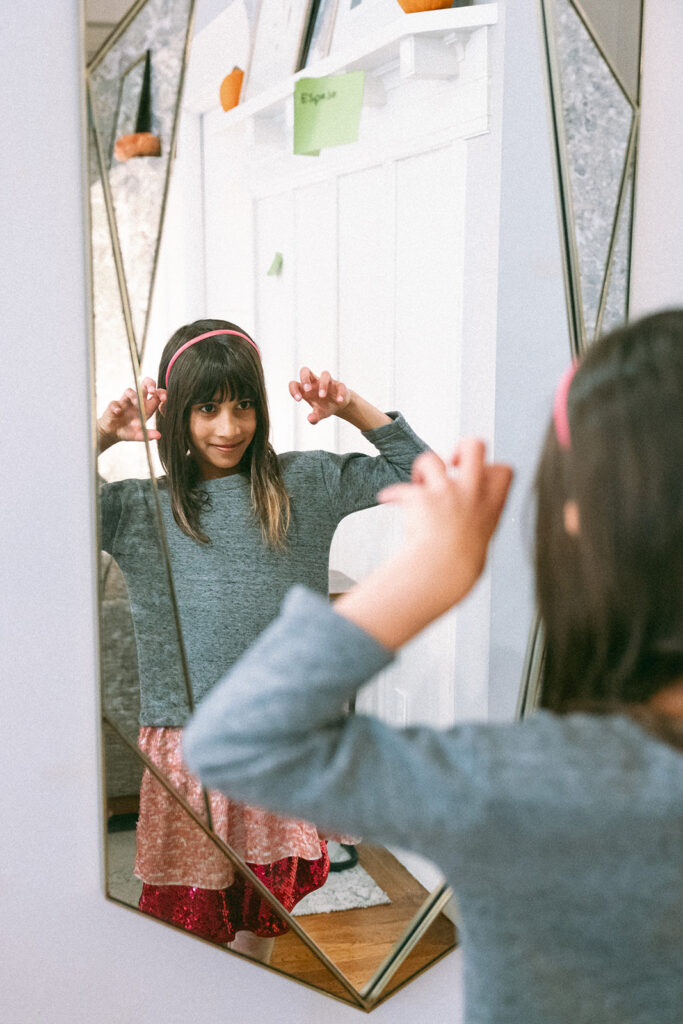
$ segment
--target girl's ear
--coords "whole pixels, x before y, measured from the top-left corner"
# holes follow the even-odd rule
[[[580,534],[580,522],[579,509],[575,500],[569,500],[564,503],[563,513],[564,528],[568,535],[575,537]]]

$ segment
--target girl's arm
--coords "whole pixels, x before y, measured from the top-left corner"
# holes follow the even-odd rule
[[[100,454],[119,441],[144,441],[144,436],[138,403],[137,391],[128,387],[119,400],[111,401],[97,422],[98,449]],[[166,399],[165,389],[157,389],[155,382],[152,378],[147,377],[140,383],[144,401],[145,422],[155,413]],[[161,436],[158,431],[148,428],[147,432],[149,439],[157,439]]]
[[[377,505],[377,493],[388,485],[409,479],[414,460],[428,448],[425,442],[415,434],[400,413],[385,414],[325,371],[318,377],[307,367],[302,367],[300,381],[291,381],[288,388],[296,401],[305,401],[312,407],[307,419],[314,424],[333,414],[346,420],[362,431],[367,440],[378,449],[379,455],[374,457],[358,453],[341,455],[320,451],[320,469],[331,508],[338,521],[348,514]]]
[[[395,487],[384,496],[405,506],[408,538],[401,553],[333,606],[300,587],[289,593],[280,616],[204,700],[185,733],[184,752],[189,765],[207,784],[241,799],[316,821],[320,826],[362,831],[368,838],[416,849],[436,859],[462,828],[476,818],[477,800],[482,792],[477,745],[488,742],[481,726],[442,731],[422,727],[398,731],[366,715],[346,716],[343,709],[356,690],[390,662],[394,650],[466,594],[482,570],[488,543],[504,503],[511,476],[508,467],[484,465],[481,442],[466,442],[456,460],[461,466],[459,478],[451,478],[442,462],[431,452],[417,461],[414,484]],[[405,588],[405,572],[411,573],[411,588]]]

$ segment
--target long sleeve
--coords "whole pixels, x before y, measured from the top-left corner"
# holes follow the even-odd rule
[[[323,476],[331,503],[340,519],[352,513],[375,505],[377,492],[390,484],[409,479],[413,462],[428,446],[415,433],[399,412],[389,412],[392,422],[362,433],[379,451],[379,455],[374,457],[358,453],[339,455],[321,452]]]
[[[115,484],[107,483],[100,479],[100,484],[98,492],[100,523],[100,546],[103,551],[112,554],[114,540],[121,515],[122,505],[121,497],[122,495],[121,484]]]
[[[456,751],[443,732],[426,728],[395,730],[377,720],[361,715],[345,716],[343,706],[358,688],[392,660],[392,654],[357,626],[335,613],[324,599],[299,586],[288,593],[281,615],[202,702],[185,733],[184,753],[188,763],[208,787],[219,789],[243,800],[316,821],[321,826],[361,832],[367,838],[424,850],[432,855],[442,844],[453,841],[453,817],[444,809],[444,793],[473,813],[471,782],[476,776],[466,734]]]
[[[441,731],[425,728],[396,731],[370,717],[344,715],[343,704],[362,683],[391,660],[391,654],[317,596],[299,587],[289,593],[279,617],[202,703],[185,733],[184,757],[206,784],[249,802],[317,822],[319,827],[360,832],[365,839],[415,850],[442,867],[458,898],[470,1019],[498,1024],[639,1024],[679,1022],[683,996],[680,965],[683,948],[681,901],[683,794],[680,751],[647,735],[628,715],[555,715],[541,711],[520,723],[466,724]]]

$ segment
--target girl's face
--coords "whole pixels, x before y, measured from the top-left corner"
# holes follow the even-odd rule
[[[256,404],[252,398],[237,398],[221,400],[217,395],[214,401],[192,406],[189,425],[191,443],[190,451],[199,468],[201,478],[205,480],[223,477],[238,472],[240,462],[255,434],[257,425]]]

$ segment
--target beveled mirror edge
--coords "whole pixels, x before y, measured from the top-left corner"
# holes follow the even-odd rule
[[[568,158],[561,105],[558,60],[553,25],[552,0],[538,0],[538,19],[542,42],[546,88],[548,127],[554,154],[553,165],[557,215],[562,254],[562,262],[571,358],[578,359],[587,346],[584,323],[568,168]],[[597,334],[601,325],[613,262],[618,223],[629,176],[631,180],[629,223],[628,265],[625,309],[627,320],[629,311],[633,227],[638,175],[638,146],[643,69],[643,38],[646,4],[647,0],[641,0],[640,7],[638,45],[639,49],[637,96],[634,100],[625,88],[579,4],[569,0],[569,4],[576,13],[631,107],[633,115],[627,150],[624,159],[598,315]],[[530,629],[518,696],[516,718],[522,718],[539,705],[545,657],[545,640],[541,621],[537,611]]]
[[[101,178],[107,219],[128,345],[139,410],[147,463],[153,496],[157,535],[162,551],[170,597],[187,701],[191,712],[194,708],[194,701],[185,647],[183,639],[167,542],[163,521],[146,420],[142,413],[144,402],[141,387],[141,368],[134,332],[122,259],[114,207],[107,176],[105,160],[88,82],[86,86],[88,108],[98,167]],[[96,349],[93,314],[93,351],[96,362]],[[210,809],[207,802],[207,815],[210,822]]]
[[[158,226],[156,233],[145,315],[140,339],[135,339],[130,302],[126,281],[124,264],[119,242],[117,237],[117,275],[124,305],[127,330],[129,329],[141,361],[144,356],[157,271],[167,203],[178,135],[186,73],[192,41],[196,0],[188,0],[188,13],[169,145],[168,160],[164,181]],[[143,11],[149,0],[137,0],[86,66],[85,76],[89,111],[97,138],[98,158],[104,188],[108,191],[107,209],[108,219],[112,216],[115,224],[114,205],[109,186],[104,184],[103,170],[106,163],[92,100],[90,85],[91,75],[139,14]],[[82,0],[84,14],[86,0]]]
[[[376,972],[360,993],[366,999],[375,1003],[395,973],[451,899],[453,894],[448,884],[444,881],[429,896],[410,921],[403,935],[398,941],[394,949],[379,966]],[[458,942],[454,942],[451,949],[455,948]],[[445,949],[443,956],[450,951]]]
[[[616,245],[623,207],[629,180],[634,174],[634,160],[637,144],[639,125],[639,111],[634,111],[628,142],[627,151],[625,156],[611,231],[605,272],[602,285],[596,322],[595,337],[600,337],[614,261]],[[627,292],[626,308],[628,309],[628,285]],[[632,225],[632,210],[629,218]]]

